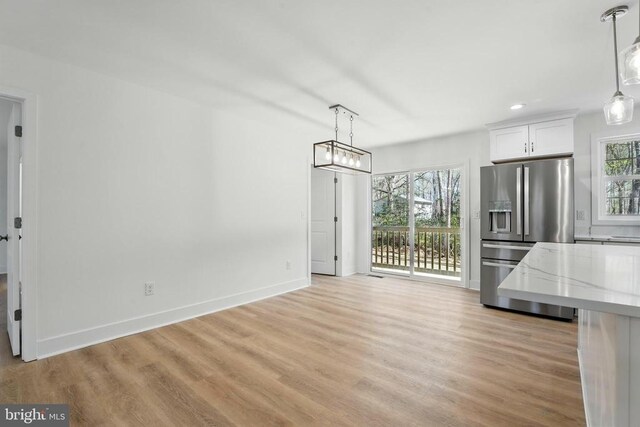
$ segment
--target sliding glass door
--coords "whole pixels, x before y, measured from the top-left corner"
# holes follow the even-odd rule
[[[462,199],[462,168],[444,168],[389,175],[372,176],[372,223],[371,258],[373,271],[405,274],[415,277],[445,278],[449,280],[459,281],[462,275],[461,203]]]
[[[372,177],[372,267],[377,270],[405,274],[410,274],[410,248],[409,244],[410,230],[409,224],[410,220],[409,209],[410,182],[408,174],[398,174],[394,175],[378,175]]]
[[[461,236],[460,232],[461,204],[460,190],[461,186],[461,169],[449,169],[422,171],[413,173],[414,239],[414,271],[416,275],[423,276],[434,275],[438,276],[461,277]]]

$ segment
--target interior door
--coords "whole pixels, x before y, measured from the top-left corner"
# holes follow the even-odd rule
[[[13,355],[18,355],[21,351],[20,329],[21,321],[17,319],[15,313],[21,308],[20,291],[20,229],[15,227],[14,218],[21,218],[20,188],[21,178],[20,160],[21,156],[20,137],[16,136],[15,126],[21,125],[21,104],[14,104],[8,125],[7,186],[7,230],[8,234],[7,249],[7,326]]]
[[[336,224],[335,220],[336,212],[335,203],[336,191],[335,172],[325,170],[316,168],[312,168],[311,173],[311,213],[310,217],[311,227],[311,273],[332,275],[336,275],[336,263],[335,259],[336,251]]]

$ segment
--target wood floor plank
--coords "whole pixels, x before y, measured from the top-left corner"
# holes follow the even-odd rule
[[[72,425],[257,425],[261,426],[330,425],[502,426],[525,425],[581,426],[585,424],[576,351],[576,324],[486,308],[479,304],[477,292],[451,287],[394,279],[359,275],[343,278],[316,276],[309,288],[42,360],[25,364],[7,354],[7,347],[0,349],[0,402],[35,402],[70,403]]]

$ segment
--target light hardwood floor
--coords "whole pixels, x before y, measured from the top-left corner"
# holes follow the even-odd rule
[[[0,364],[0,402],[66,402],[71,404],[72,425],[389,425],[460,426],[585,425],[576,352],[576,325],[490,309],[480,306],[476,292],[443,286],[416,283],[397,279],[354,276],[347,278],[313,277],[313,285],[306,289],[35,362]]]

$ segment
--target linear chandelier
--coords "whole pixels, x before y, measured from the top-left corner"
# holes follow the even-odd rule
[[[360,116],[353,111],[339,104],[329,106],[329,110],[334,110],[335,114],[335,139],[320,142],[313,144],[314,167],[342,173],[347,173],[351,174],[362,173],[371,174],[372,158],[371,153],[365,150],[353,146],[353,125],[354,117]],[[341,113],[349,116],[350,125],[349,144],[343,143],[338,141],[338,120]]]

